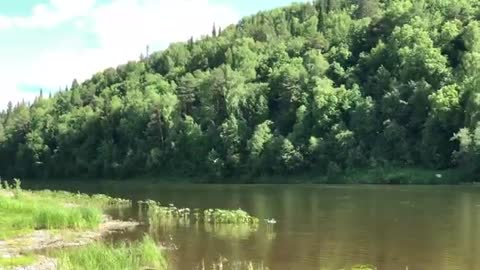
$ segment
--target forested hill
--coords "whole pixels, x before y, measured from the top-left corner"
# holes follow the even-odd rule
[[[48,98],[39,96],[33,104],[23,103],[11,106],[0,114],[0,176],[37,177],[128,177],[147,174],[163,174],[223,176],[271,174],[291,174],[308,171],[323,173],[338,172],[353,168],[373,168],[387,164],[436,168],[462,167],[474,174],[480,170],[480,3],[476,0],[375,0],[339,1],[323,0],[323,2],[301,4],[259,13],[225,29],[213,29],[211,36],[172,45],[167,49],[133,62],[95,74],[92,78],[80,84],[74,81],[71,87]]]

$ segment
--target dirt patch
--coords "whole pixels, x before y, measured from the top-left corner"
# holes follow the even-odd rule
[[[4,241],[0,241],[0,257],[6,258],[10,258],[19,256],[23,253],[32,252],[50,249],[54,249],[81,246],[89,244],[109,234],[120,231],[124,231],[132,229],[139,225],[137,222],[112,220],[108,217],[104,215],[104,221],[97,230],[80,231],[64,230],[60,231],[38,230],[32,233]],[[44,257],[40,257],[41,259],[34,265],[26,267],[15,268],[13,269],[38,270],[45,270],[56,269],[56,264],[54,259]]]

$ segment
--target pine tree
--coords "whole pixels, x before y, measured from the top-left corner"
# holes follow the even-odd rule
[[[213,25],[212,33],[212,37],[216,37],[217,35],[217,31],[215,23]]]

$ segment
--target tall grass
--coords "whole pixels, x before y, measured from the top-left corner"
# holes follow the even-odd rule
[[[167,269],[167,262],[160,249],[150,237],[145,236],[142,241],[134,243],[124,243],[117,245],[103,243],[99,242],[92,245],[87,246],[70,250],[59,251],[56,255],[58,258],[59,269],[68,270],[102,270],[106,269],[113,270],[124,270],[129,269],[133,270],[148,269],[156,269],[158,270]]]
[[[47,208],[42,208],[35,211],[34,216],[35,229],[74,229],[93,228],[97,226],[101,223],[102,219],[102,215],[100,210],[93,208],[80,207],[70,208],[54,208],[51,207]]]
[[[21,233],[29,230],[48,229],[88,229],[97,227],[102,222],[102,214],[101,210],[95,208],[81,207],[67,207],[60,204],[46,204],[24,197],[8,197],[0,196],[0,238],[4,238],[8,236],[13,236]]]
[[[246,212],[240,209],[236,210],[212,209],[205,209],[204,212],[204,218],[205,222],[221,224],[248,224],[255,225],[259,222],[258,218],[251,216]]]
[[[102,221],[102,212],[100,208],[96,207],[88,207],[76,204],[72,204],[72,200],[62,199],[22,190],[20,186],[20,182],[18,179],[15,185],[11,186],[4,182],[0,184],[3,188],[0,191],[0,239],[2,239],[23,234],[29,231],[41,229],[89,229],[97,227]]]

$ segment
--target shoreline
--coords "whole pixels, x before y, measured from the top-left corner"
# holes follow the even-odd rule
[[[113,207],[123,207],[131,205],[131,201],[117,199],[103,195],[94,195],[90,196],[85,194],[46,190],[38,191],[25,190],[20,187],[20,180],[14,179],[15,184],[11,185],[4,181],[0,184],[0,228],[0,269],[54,270],[58,267],[57,258],[46,253],[52,251],[84,246],[92,244],[113,233],[131,230],[141,224],[136,221],[127,221],[115,220],[104,211]]]
[[[372,184],[377,185],[459,185],[480,184],[480,178],[476,179],[475,175],[458,168],[438,170],[416,167],[395,167],[374,168],[351,170],[331,175],[313,172],[306,172],[301,174],[281,175],[266,175],[254,176],[240,175],[224,177],[172,175],[158,174],[160,175],[142,175],[125,178],[105,177],[98,178],[84,177],[54,178],[42,179],[44,178],[26,178],[27,185],[38,183],[56,183],[81,182],[85,184],[118,183],[123,183],[127,184],[131,183],[162,184],[191,184],[212,185],[223,184],[227,185],[232,184],[239,185],[274,184],[306,184],[349,185],[353,184],[366,185]]]

